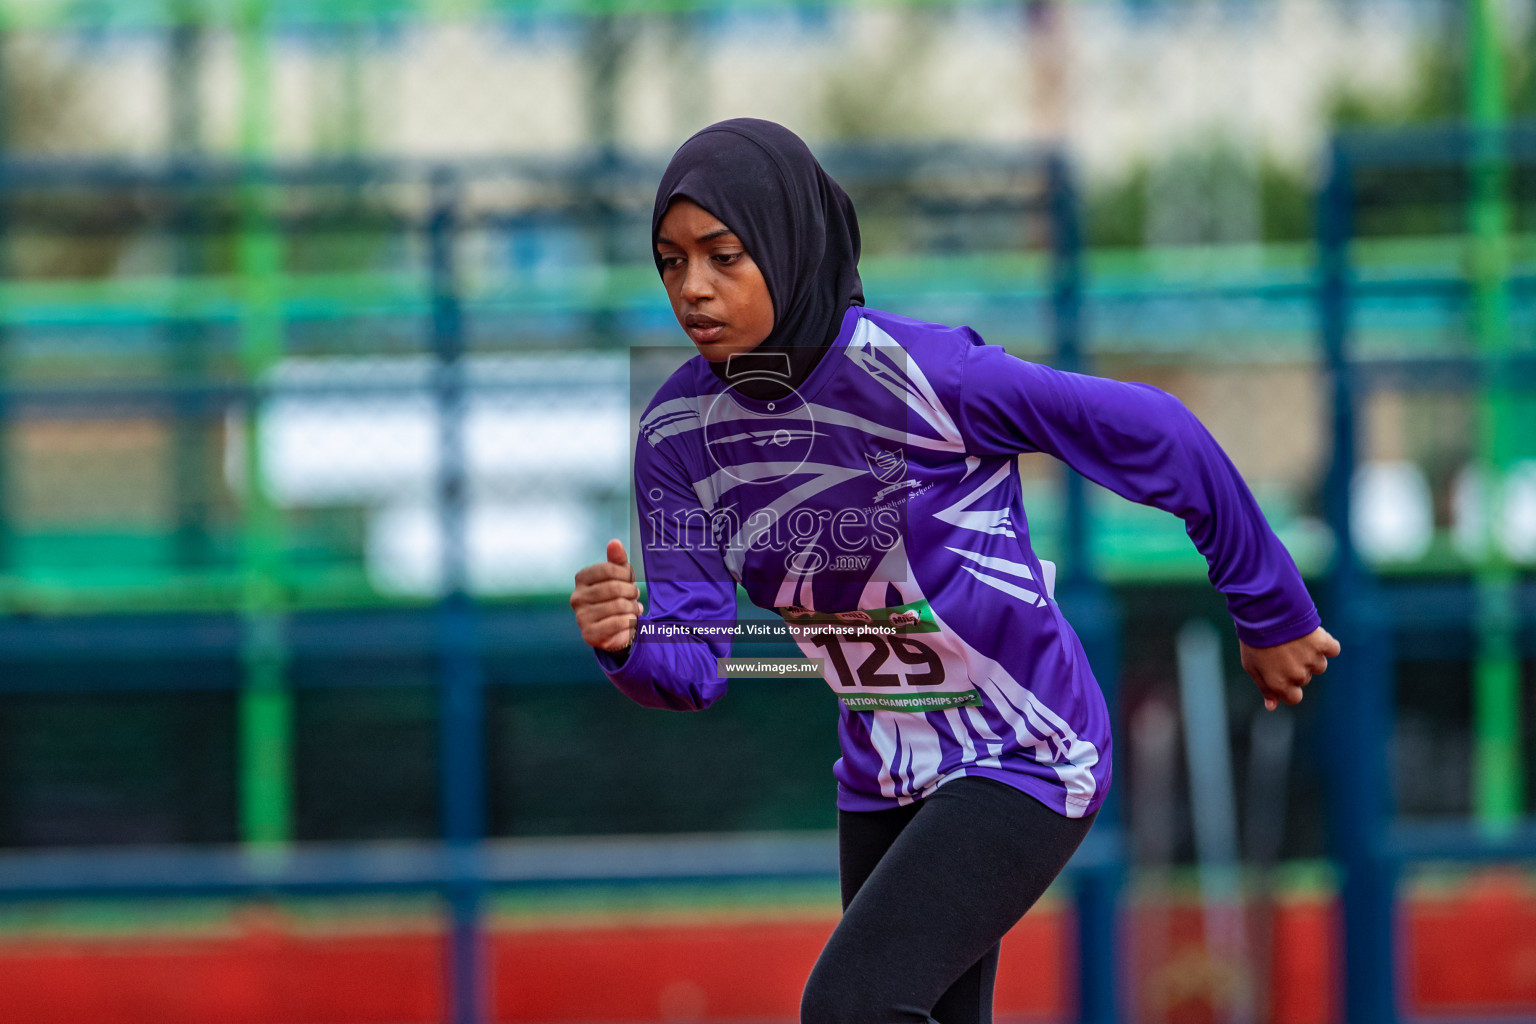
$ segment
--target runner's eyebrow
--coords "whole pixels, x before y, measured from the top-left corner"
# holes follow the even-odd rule
[[[700,243],[709,241],[726,236],[734,236],[735,234],[731,229],[723,227],[714,231],[705,234],[698,237],[695,241]],[[658,245],[676,245],[679,244],[665,237],[658,236],[657,241]]]

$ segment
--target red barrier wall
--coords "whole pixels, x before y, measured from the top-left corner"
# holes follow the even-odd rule
[[[577,931],[521,930],[499,933],[495,947],[495,1018],[505,1022],[795,1020],[805,979],[836,919],[831,917],[799,921],[592,929]],[[1007,937],[995,1002],[999,1015],[1060,1020],[1066,1001],[1061,951],[1070,945],[1069,920],[1055,912],[1028,917]]]
[[[0,1020],[25,1024],[411,1024],[442,1019],[442,935],[408,927],[381,934],[319,934],[273,913],[241,914],[226,927],[196,936],[0,939]],[[502,924],[491,933],[494,1016],[502,1024],[619,1020],[635,1022],[794,1020],[804,979],[835,919],[820,910],[803,914],[588,925],[556,921]],[[1414,1014],[1536,1012],[1536,894],[1524,876],[1490,876],[1450,897],[1420,896],[1404,906],[1407,995]],[[1143,1019],[1154,1024],[1201,1024],[1219,1019],[1232,980],[1204,955],[1196,907],[1140,909],[1133,919],[1135,989]],[[1329,902],[1305,899],[1283,903],[1273,915],[1271,1024],[1335,1024],[1337,912]],[[999,1019],[1066,1020],[1072,992],[1072,923],[1065,904],[1038,907],[1006,940],[995,1002]]]

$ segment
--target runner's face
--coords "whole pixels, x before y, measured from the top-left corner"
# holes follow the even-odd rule
[[[729,355],[754,350],[772,331],[775,315],[764,276],[737,235],[711,214],[687,198],[678,198],[671,203],[658,228],[657,251],[661,261],[662,279],[676,317],[703,356],[710,362],[724,361]]]

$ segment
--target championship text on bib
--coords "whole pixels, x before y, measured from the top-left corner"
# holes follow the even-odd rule
[[[964,706],[981,706],[981,700],[968,675],[958,640],[947,635],[936,622],[926,599],[898,606],[833,613],[814,612],[798,606],[778,607],[792,637],[807,656],[825,658],[825,680],[849,709],[924,712]]]

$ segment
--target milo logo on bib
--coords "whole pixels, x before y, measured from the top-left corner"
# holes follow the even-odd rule
[[[832,613],[817,612],[794,605],[776,608],[790,625],[792,633],[819,625],[833,625],[849,627],[865,627],[863,632],[886,632],[917,633],[936,632],[940,630],[925,598],[911,603],[885,608],[855,610]]]
[[[981,701],[965,669],[964,649],[958,639],[943,632],[925,599],[893,607],[824,613],[796,606],[778,607],[790,633],[807,657],[824,659],[826,682],[850,710],[925,712],[965,706],[980,706]]]

